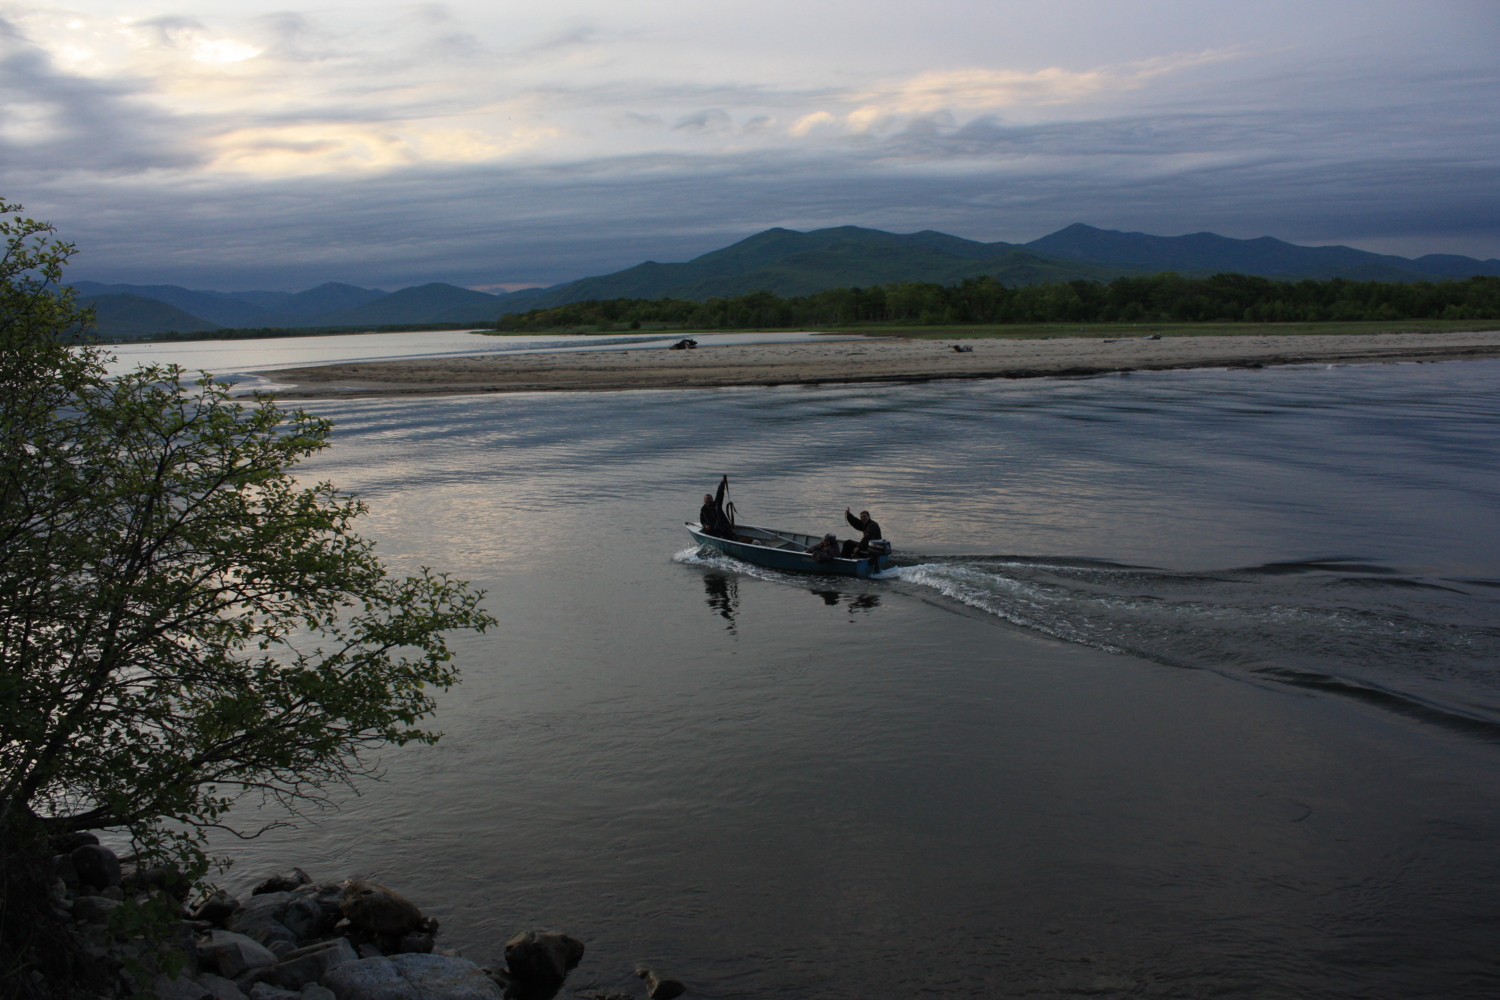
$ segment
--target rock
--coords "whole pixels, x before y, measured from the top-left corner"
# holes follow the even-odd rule
[[[224,893],[220,893],[210,897],[200,904],[193,912],[193,918],[200,920],[204,920],[217,927],[225,927],[228,921],[241,906],[238,900]]]
[[[249,971],[275,965],[277,961],[275,954],[258,942],[246,935],[225,930],[214,930],[198,944],[199,959],[217,969],[219,975],[231,979],[237,979]]]
[[[314,900],[284,892],[252,896],[230,918],[227,924],[229,930],[244,934],[266,945],[276,940],[289,941],[295,946],[313,940],[325,925],[325,919],[321,909]]]
[[[121,886],[117,885],[108,885],[101,889],[97,892],[97,896],[119,902],[123,902],[125,898],[125,894]]]
[[[578,965],[586,950],[582,942],[567,935],[532,930],[517,933],[505,944],[505,955],[510,977],[522,994],[551,997],[560,988],[568,972]]]
[[[372,935],[397,937],[422,930],[422,917],[420,910],[412,903],[393,891],[377,883],[358,879],[345,888],[341,905],[342,912],[356,929]]]
[[[328,974],[324,982],[338,1000],[502,1000],[501,988],[474,963],[466,959],[422,954],[365,959],[340,966]]]
[[[75,895],[79,892],[81,884],[77,872],[70,854],[58,854],[53,858],[54,871],[57,877],[63,881],[69,891]]]
[[[300,990],[307,985],[321,982],[327,973],[341,965],[359,960],[357,953],[345,938],[336,938],[330,941],[321,942],[299,949],[283,956],[267,978],[271,983],[286,989]]]
[[[677,979],[661,977],[653,969],[641,967],[636,970],[636,975],[643,979],[648,990],[648,996],[653,1000],[672,1000],[683,995],[686,991],[686,985]]]
[[[126,880],[133,891],[143,891],[158,890],[164,892],[180,902],[185,901],[192,890],[192,881],[184,874],[173,868],[161,866],[138,871],[131,879]]]
[[[247,1000],[244,993],[230,980],[211,973],[200,973],[194,980],[205,989],[214,1000]]]
[[[373,943],[367,942],[359,945],[358,950],[359,957],[362,959],[366,958],[383,957],[384,953]]]
[[[50,850],[56,854],[69,854],[79,847],[87,845],[97,845],[101,842],[95,834],[87,832],[76,832],[49,837]]]
[[[212,1000],[212,993],[199,983],[185,975],[173,979],[162,973],[152,981],[148,989],[160,1000]]]
[[[74,901],[72,910],[74,918],[88,924],[103,924],[107,922],[110,912],[122,904],[118,901],[99,896],[89,895],[79,897]]]
[[[295,895],[308,897],[314,900],[323,911],[331,924],[343,918],[342,903],[345,888],[343,884],[338,882],[325,882],[303,885],[292,891]]]
[[[290,892],[304,885],[311,883],[312,879],[306,872],[299,868],[293,868],[291,873],[282,873],[273,875],[261,882],[252,889],[252,895],[259,895],[284,892]]]
[[[334,993],[325,987],[317,984],[308,984],[302,988],[301,995],[302,1000],[336,1000]]]
[[[435,934],[430,932],[419,934],[408,934],[401,937],[395,950],[396,953],[432,953],[435,943]]]
[[[250,1000],[301,1000],[301,993],[277,988],[266,983],[262,982],[253,985],[247,995]]]
[[[177,922],[175,934],[177,944],[186,962],[186,968],[188,973],[194,976],[202,970],[201,957],[198,947],[198,940],[201,930],[195,923],[189,920],[181,920]]]
[[[113,885],[119,885],[121,881],[121,865],[116,855],[108,849],[96,843],[81,845],[69,853],[77,876],[82,886],[100,889]]]
[[[277,939],[266,946],[276,956],[279,961],[292,952],[298,950],[296,945],[289,941]]]

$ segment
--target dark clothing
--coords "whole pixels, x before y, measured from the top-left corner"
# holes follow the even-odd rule
[[[867,522],[862,521],[852,513],[846,512],[846,520],[854,528],[862,532],[862,536],[857,542],[853,540],[846,540],[843,544],[842,556],[846,558],[869,556],[869,542],[882,538],[880,526],[872,519]]]
[[[700,510],[700,523],[704,533],[716,537],[732,538],[732,526],[723,508],[723,503],[728,481],[721,481],[713,503],[704,503]]]
[[[829,562],[839,555],[839,547],[837,542],[823,541],[811,547],[807,551],[813,557],[814,561],[821,564]]]
[[[867,522],[863,522],[851,513],[846,512],[846,519],[851,526],[862,533],[860,541],[861,546],[866,545],[869,541],[881,539],[882,535],[880,527],[873,519]]]

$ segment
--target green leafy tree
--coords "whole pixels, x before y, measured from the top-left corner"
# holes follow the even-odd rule
[[[494,624],[468,585],[426,569],[406,578],[392,575],[354,527],[365,506],[326,482],[302,485],[291,474],[298,461],[328,446],[331,423],[260,399],[243,406],[206,377],[188,381],[179,367],[154,367],[107,379],[100,350],[72,345],[89,320],[57,284],[73,247],[54,241],[50,227],[19,216],[0,224],[6,244],[0,282],[0,620],[0,831],[22,825],[49,833],[122,827],[148,852],[203,874],[203,831],[231,824],[226,811],[248,792],[297,808],[373,771],[372,750],[385,745],[437,739],[424,723],[434,709],[434,694],[458,681],[445,634]]]

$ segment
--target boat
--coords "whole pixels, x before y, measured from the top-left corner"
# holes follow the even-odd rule
[[[734,538],[723,538],[703,533],[701,523],[685,522],[685,526],[696,541],[736,559],[759,566],[795,572],[866,577],[890,567],[889,545],[886,552],[863,558],[834,558],[826,562],[819,562],[806,550],[822,541],[822,537],[788,530],[765,528],[741,524],[733,527]]]

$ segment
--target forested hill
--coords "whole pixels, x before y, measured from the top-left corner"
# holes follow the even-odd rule
[[[500,331],[603,330],[644,327],[689,329],[824,328],[855,325],[916,325],[1105,322],[1306,322],[1421,319],[1500,320],[1500,277],[1485,276],[1435,283],[1320,281],[1280,282],[1256,276],[1224,274],[1192,279],[1170,272],[1147,277],[1118,278],[1108,283],[1081,280],[1011,287],[991,277],[971,278],[955,284],[901,283],[869,288],[843,288],[784,298],[765,291],[702,302],[675,298],[590,301],[502,316],[496,325]]]
[[[1123,273],[1118,267],[1050,258],[1008,243],[982,243],[931,231],[901,235],[853,226],[803,232],[775,228],[683,263],[647,262],[616,273],[584,279],[549,290],[526,304],[526,308],[549,308],[574,302],[620,298],[674,298],[700,300],[766,290],[781,296],[804,295],[829,288],[876,285],[901,281],[954,282],[987,274],[1012,285],[1081,278],[1102,280]]]
[[[1148,272],[1175,271],[1186,274],[1230,272],[1284,279],[1326,279],[1340,277],[1362,281],[1412,281],[1439,278],[1463,278],[1479,275],[1500,276],[1500,259],[1478,260],[1464,256],[1435,254],[1413,259],[1367,252],[1344,246],[1303,247],[1270,237],[1242,240],[1205,232],[1174,237],[1107,230],[1076,224],[1025,245],[1028,250],[1051,257]]]
[[[1012,287],[1078,279],[1100,280],[1170,271],[1196,277],[1228,272],[1284,279],[1333,278],[1403,282],[1500,274],[1500,260],[1481,261],[1452,255],[1433,255],[1413,260],[1343,247],[1304,247],[1271,238],[1238,240],[1207,233],[1171,237],[1103,230],[1078,224],[1026,244],[984,243],[933,231],[899,234],[850,226],[803,232],[775,228],[683,263],[648,262],[615,273],[592,277],[532,294],[529,301],[503,302],[505,312],[549,308],[590,300],[673,298],[700,301],[767,290],[784,299],[840,287],[867,287],[902,282],[956,283],[972,277],[991,276]]]
[[[197,291],[170,285],[108,285],[84,281],[73,285],[85,297],[132,296],[171,306],[153,309],[138,301],[118,298],[99,310],[99,334],[109,337],[220,328],[287,329],[350,329],[401,325],[490,323],[502,315],[592,301],[669,299],[700,302],[741,297],[762,290],[786,300],[838,288],[873,288],[914,282],[945,286],[985,276],[1012,288],[1068,281],[1101,281],[1173,271],[1191,278],[1227,272],[1281,279],[1342,277],[1358,281],[1415,282],[1500,274],[1500,261],[1434,254],[1413,260],[1343,247],[1303,247],[1267,237],[1243,241],[1206,233],[1169,237],[1103,230],[1077,224],[1025,245],[974,241],[930,230],[905,234],[848,226],[801,232],[777,227],[682,263],[646,262],[620,271],[545,288],[495,295],[440,282],[390,292],[330,282],[300,293]]]

